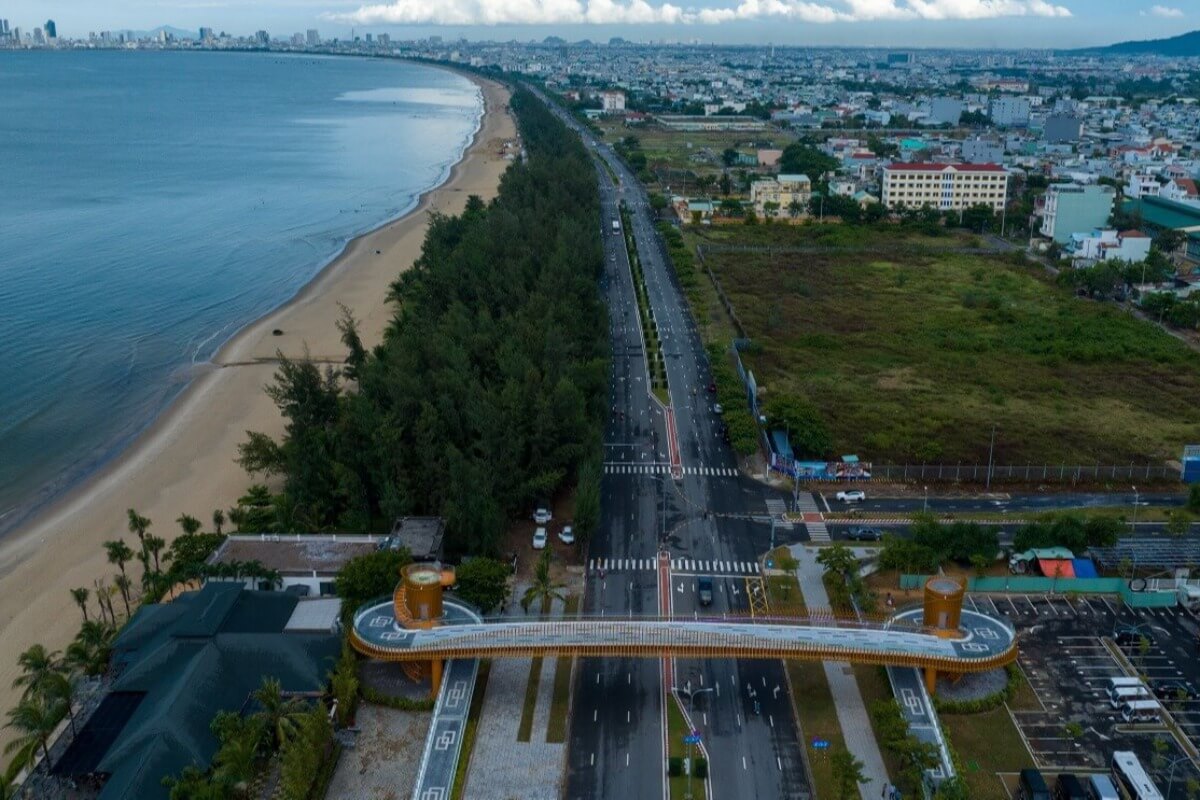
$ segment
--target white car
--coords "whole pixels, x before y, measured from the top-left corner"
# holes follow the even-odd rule
[[[573,531],[573,527],[570,525],[565,525],[558,533],[558,537],[561,542],[568,545],[575,543],[575,537]]]
[[[546,528],[542,527],[538,527],[533,535],[532,544],[533,549],[538,550],[545,549],[548,539]]]
[[[836,500],[848,503],[854,503],[863,502],[866,498],[865,492],[860,490],[837,491]]]
[[[712,406],[712,410],[715,414],[719,415],[723,413],[723,407],[718,402]]]
[[[543,506],[537,508],[533,516],[533,521],[539,525],[544,525],[548,523],[552,520],[552,515],[549,509]]]

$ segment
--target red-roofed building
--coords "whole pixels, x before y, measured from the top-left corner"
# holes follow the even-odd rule
[[[988,205],[998,214],[1003,208],[1006,200],[1009,175],[1004,167],[994,164],[911,163],[900,162],[884,167],[883,192],[882,202],[889,208],[905,207],[918,208],[927,205],[942,211],[963,209],[980,204]]]

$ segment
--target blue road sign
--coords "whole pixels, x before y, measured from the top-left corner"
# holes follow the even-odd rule
[[[770,568],[774,568],[774,563],[773,559],[767,559],[766,563],[766,567],[770,569]]]
[[[699,744],[700,742],[700,736],[694,734],[692,735],[685,735],[683,738],[683,742],[690,745]]]
[[[813,748],[818,750],[823,749],[828,749],[831,743],[827,740],[816,738],[814,738],[811,743]]]

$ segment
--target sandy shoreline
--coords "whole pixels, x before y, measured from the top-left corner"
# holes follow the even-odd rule
[[[252,480],[233,462],[247,429],[279,435],[283,421],[262,388],[272,380],[277,349],[290,357],[303,357],[306,346],[313,359],[341,360],[346,355],[335,326],[342,304],[352,309],[368,348],[379,341],[391,314],[385,299],[391,282],[419,256],[430,211],[458,214],[471,194],[491,199],[508,164],[501,147],[516,136],[515,125],[507,111],[508,91],[499,84],[467,76],[482,88],[486,109],[473,141],[441,185],[425,193],[411,212],[349,242],[346,249],[288,303],[243,329],[219,351],[209,372],[198,376],[158,419],[109,465],[0,540],[0,709],[13,706],[18,695],[9,688],[16,673],[15,656],[35,641],[53,649],[63,649],[77,630],[80,618],[68,591],[115,572],[102,555],[102,541],[130,537],[126,528],[126,509],[135,508],[153,521],[152,532],[171,541],[180,529],[174,520],[185,512],[209,525],[214,508],[228,509]],[[0,747],[11,738],[11,732],[0,728]]]

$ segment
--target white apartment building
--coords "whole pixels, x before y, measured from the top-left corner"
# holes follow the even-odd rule
[[[980,204],[990,205],[997,214],[1002,211],[1006,201],[1009,176],[1004,167],[994,164],[894,163],[884,168],[882,203],[889,208],[905,207],[918,208],[926,205],[942,211],[964,209]]]
[[[606,90],[601,93],[602,111],[606,114],[614,114],[623,113],[626,109],[626,96],[624,92],[613,90]]]
[[[811,181],[805,174],[779,174],[776,179],[754,181],[751,185],[751,199],[754,209],[755,215],[761,218],[771,217],[777,219],[785,219],[807,215],[812,192]],[[798,204],[799,209],[793,209],[793,203]]]

